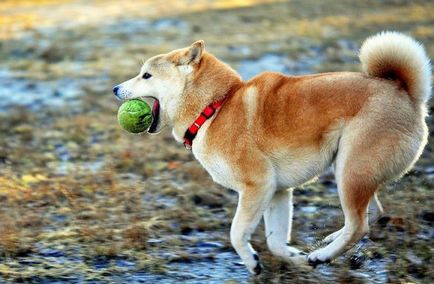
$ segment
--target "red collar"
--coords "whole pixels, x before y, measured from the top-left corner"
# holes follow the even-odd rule
[[[218,108],[222,105],[225,100],[225,98],[222,99],[214,103],[207,106],[201,113],[194,122],[186,131],[184,135],[184,145],[187,149],[191,149],[193,141],[202,125],[210,118],[211,118]]]

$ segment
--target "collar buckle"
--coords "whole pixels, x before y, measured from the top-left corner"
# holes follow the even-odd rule
[[[186,142],[183,143],[184,147],[188,150],[191,150],[192,149],[192,145],[191,145]]]

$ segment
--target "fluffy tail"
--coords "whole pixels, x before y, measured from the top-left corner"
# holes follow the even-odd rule
[[[412,98],[419,102],[427,103],[431,95],[431,68],[430,61],[422,45],[410,37],[398,32],[382,32],[367,39],[362,45],[359,56],[364,72],[372,76],[401,81],[404,87]]]

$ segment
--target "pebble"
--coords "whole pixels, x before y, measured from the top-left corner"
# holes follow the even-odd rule
[[[408,251],[405,256],[408,261],[413,264],[417,265],[421,265],[423,264],[423,260],[419,257],[416,255],[415,255],[413,251]]]
[[[303,206],[305,207],[301,207],[300,210],[305,213],[314,213],[318,211],[318,208],[315,206]]]
[[[46,248],[44,248],[39,250],[39,254],[40,254],[46,257],[60,257],[64,256],[64,253],[61,251],[54,249]]]
[[[119,260],[116,260],[116,265],[120,267],[126,267],[130,268],[135,266],[136,264],[133,262],[121,259],[117,259]]]

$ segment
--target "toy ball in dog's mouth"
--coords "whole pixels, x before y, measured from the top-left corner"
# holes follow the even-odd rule
[[[148,132],[151,132],[156,129],[158,121],[159,109],[159,102],[155,99],[153,109],[144,101],[139,99],[133,99],[127,101],[122,104],[118,110],[118,121],[122,128],[131,133],[140,133],[145,131],[149,128]]]

